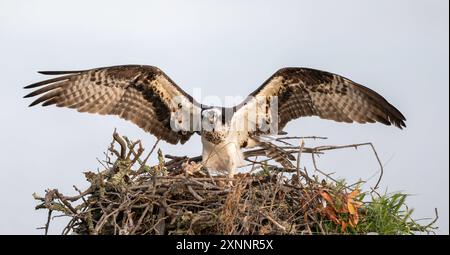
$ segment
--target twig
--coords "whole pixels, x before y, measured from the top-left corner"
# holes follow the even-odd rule
[[[143,171],[141,170],[144,169],[147,161],[154,151],[160,140],[161,139],[157,139],[157,140],[148,154],[142,162],[140,162],[141,166],[138,170],[137,172],[139,173]]]
[[[260,148],[247,151],[245,157],[251,167],[250,173],[240,173],[232,177],[217,175],[206,175],[205,170],[187,172],[186,162],[202,162],[202,156],[195,157],[164,155],[169,161],[161,160],[157,166],[149,166],[152,171],[145,171],[147,161],[157,147],[159,140],[155,142],[150,152],[141,160],[144,149],[139,141],[134,142],[114,132],[113,141],[105,155],[104,170],[84,174],[92,185],[83,191],[74,186],[76,196],[64,196],[55,189],[48,189],[44,197],[32,195],[39,203],[35,209],[48,209],[47,224],[42,228],[47,235],[51,219],[58,217],[70,217],[70,221],[63,230],[63,234],[75,233],[86,234],[215,234],[219,233],[246,234],[342,234],[340,226],[330,230],[334,223],[324,212],[324,203],[323,190],[333,195],[331,199],[347,196],[358,182],[344,187],[331,182],[327,182],[315,175],[309,176],[306,167],[302,169],[302,153],[310,153],[315,171],[336,182],[331,176],[318,168],[316,156],[332,150],[357,147],[366,145],[371,147],[380,165],[380,178],[372,189],[375,194],[383,173],[382,166],[374,147],[371,143],[367,143],[338,146],[320,146],[312,148],[305,147],[305,138],[320,139],[324,137],[290,137],[280,138],[281,148],[293,156],[296,154],[296,165],[288,168],[279,166]],[[422,226],[414,222],[408,223],[414,231],[426,232],[432,229],[439,216],[436,210],[436,218],[428,225]],[[300,145],[294,146],[282,139],[292,140],[299,139]],[[156,169],[164,168],[168,171],[164,174],[155,174]],[[51,216],[53,211],[60,211],[63,215]],[[344,211],[335,217],[347,217]],[[267,170],[254,173],[257,168]],[[120,152],[115,150],[115,146],[120,146]],[[126,175],[121,172],[126,169]]]
[[[300,143],[300,145],[297,156],[297,160],[296,164],[297,163],[296,167],[297,173],[297,183],[300,184],[300,164],[301,152],[303,151],[304,145],[304,140],[302,139]]]

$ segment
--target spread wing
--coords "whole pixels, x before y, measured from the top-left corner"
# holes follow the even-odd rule
[[[64,75],[55,78],[35,83],[24,88],[39,88],[24,97],[30,97],[39,96],[30,106],[42,103],[43,106],[54,105],[61,107],[75,108],[80,112],[84,112],[114,115],[133,122],[141,128],[161,139],[173,144],[186,142],[194,132],[192,120],[201,115],[200,105],[190,96],[176,85],[167,75],[157,68],[152,66],[125,65],[123,66],[114,66],[81,71],[46,71],[40,73],[48,75]]]
[[[249,114],[253,116],[254,122],[258,124],[255,129],[251,130],[250,134],[259,132],[268,133],[274,133],[261,131],[261,126],[278,124],[277,130],[281,131],[290,120],[306,116],[317,116],[321,118],[342,122],[372,123],[379,122],[388,125],[393,125],[401,129],[406,126],[404,121],[406,120],[402,113],[376,92],[339,75],[317,70],[305,68],[283,68],[270,77],[266,82],[250,95],[248,99],[236,108],[237,110],[233,117],[235,123],[249,122],[248,118]],[[241,141],[245,141],[248,134],[243,133]],[[273,99],[278,102],[274,105],[268,103]]]

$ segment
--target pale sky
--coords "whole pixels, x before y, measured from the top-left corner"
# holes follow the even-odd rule
[[[36,1],[0,0],[0,89],[0,117],[1,121],[0,150],[0,195],[0,234],[43,234],[35,228],[44,226],[47,212],[34,210],[33,191],[42,194],[46,188],[57,188],[65,194],[76,194],[71,185],[87,187],[82,172],[101,168],[96,158],[101,158],[110,142],[113,128],[133,139],[141,139],[148,149],[156,140],[133,124],[117,118],[78,113],[72,110],[53,107],[27,107],[31,101],[21,98],[27,93],[21,87],[48,77],[37,74],[37,70],[72,70],[124,64],[145,64],[158,66],[188,93],[201,88],[201,102],[208,96],[246,96],[278,69],[287,66],[311,67],[340,74],[377,91],[400,110],[407,118],[407,129],[401,130],[379,124],[363,125],[338,123],[314,118],[304,118],[291,122],[285,130],[291,135],[304,136],[314,135],[330,137],[327,141],[307,142],[305,146],[373,142],[385,166],[385,172],[381,190],[411,193],[407,203],[415,209],[413,216],[417,219],[434,216],[434,207],[439,209],[438,233],[449,234],[449,25],[448,0],[370,0],[236,1],[115,1]],[[368,178],[378,171],[377,164],[368,148],[328,153],[319,160],[320,167],[350,182]],[[195,156],[201,153],[200,138],[196,136],[183,146],[160,143],[164,153]],[[64,220],[58,219],[49,229],[55,235],[62,231]]]

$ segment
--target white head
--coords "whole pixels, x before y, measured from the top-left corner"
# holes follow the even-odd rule
[[[213,131],[219,129],[222,125],[222,113],[220,109],[214,108],[210,108],[212,109],[207,109],[202,112],[202,129],[206,131]]]

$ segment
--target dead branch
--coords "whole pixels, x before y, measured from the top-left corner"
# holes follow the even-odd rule
[[[77,195],[65,196],[56,189],[49,189],[44,196],[33,195],[38,203],[36,209],[48,209],[47,221],[43,229],[48,233],[53,211],[72,218],[64,229],[63,234],[183,234],[303,234],[328,233],[323,224],[332,220],[325,210],[323,192],[335,192],[335,196],[346,197],[355,187],[351,185],[347,186],[347,190],[337,189],[337,183],[324,181],[315,176],[310,176],[305,168],[301,167],[302,153],[311,154],[315,170],[334,181],[330,174],[318,169],[315,156],[333,150],[366,146],[371,147],[380,165],[380,178],[373,189],[378,187],[384,169],[372,143],[365,143],[341,146],[322,146],[310,148],[306,147],[303,139],[327,139],[323,137],[286,137],[277,139],[289,153],[296,156],[296,165],[291,169],[272,164],[273,160],[267,157],[264,150],[258,148],[244,152],[246,160],[252,164],[252,173],[240,173],[231,178],[227,176],[211,175],[196,164],[202,161],[201,156],[194,157],[166,155],[158,152],[159,165],[151,166],[145,165],[157,147],[159,139],[142,160],[144,149],[140,141],[131,141],[114,131],[113,140],[108,149],[103,171],[85,173],[86,179],[92,185],[83,191],[74,186]],[[300,139],[300,145],[295,146],[283,141]]]

